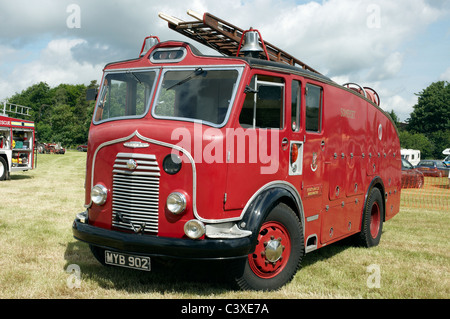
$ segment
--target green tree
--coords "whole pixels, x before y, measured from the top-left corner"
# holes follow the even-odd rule
[[[421,158],[428,158],[433,156],[434,150],[435,148],[433,144],[424,134],[420,133],[412,133],[408,131],[403,130],[399,131],[399,135],[400,143],[401,147],[405,149],[415,149],[421,151]]]
[[[434,149],[429,157],[442,158],[442,150],[445,148],[450,147],[450,139],[449,135],[450,125],[450,84],[446,81],[439,81],[433,83],[416,95],[418,96],[418,102],[414,107],[414,109],[408,122],[408,131],[412,133],[421,133],[425,135],[432,144]]]
[[[398,129],[400,128],[399,125],[400,121],[397,115],[394,111],[395,110],[392,110],[389,112],[388,113],[392,119],[394,123]]]
[[[31,107],[31,120],[35,121],[36,131],[36,136],[39,142],[60,142],[66,147],[87,143],[88,133],[95,103],[86,101],[86,91],[89,87],[98,89],[98,85],[96,81],[92,81],[87,87],[82,84],[75,85],[65,84],[61,84],[54,88],[50,88],[47,84],[43,82],[33,85],[8,99],[8,102]]]

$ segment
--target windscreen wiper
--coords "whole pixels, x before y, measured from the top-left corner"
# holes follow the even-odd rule
[[[183,84],[191,80],[196,77],[207,73],[207,71],[204,71],[203,68],[199,67],[195,69],[189,76],[173,85],[170,87],[166,89],[169,90],[175,87]]]

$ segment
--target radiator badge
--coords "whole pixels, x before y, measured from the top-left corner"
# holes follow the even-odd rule
[[[149,145],[148,143],[144,143],[136,141],[131,141],[133,142],[127,142],[122,145],[129,148],[144,148],[149,147]]]
[[[127,168],[130,170],[135,170],[137,167],[137,162],[133,159],[129,159],[126,163]]]

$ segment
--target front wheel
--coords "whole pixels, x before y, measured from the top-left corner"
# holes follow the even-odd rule
[[[247,290],[275,290],[290,282],[299,268],[304,251],[304,242],[301,224],[298,218],[291,208],[281,202],[270,212],[260,228],[255,249],[253,253],[249,254],[247,258],[244,262],[244,266],[241,274],[235,280],[241,288]]]

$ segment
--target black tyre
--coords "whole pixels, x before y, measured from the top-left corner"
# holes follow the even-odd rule
[[[5,180],[8,173],[8,168],[6,160],[2,157],[0,157],[0,181],[3,180]]]
[[[383,198],[379,189],[377,188],[371,188],[364,211],[363,216],[361,232],[357,238],[357,243],[362,246],[369,247],[377,246],[379,244],[382,232],[383,223],[384,217],[384,213]]]
[[[292,280],[300,266],[302,258],[304,254],[304,241],[301,223],[292,209],[281,202],[269,213],[262,225],[258,234],[258,238],[255,250],[246,260],[242,261],[241,270],[235,279],[241,289],[248,290],[276,290]]]

